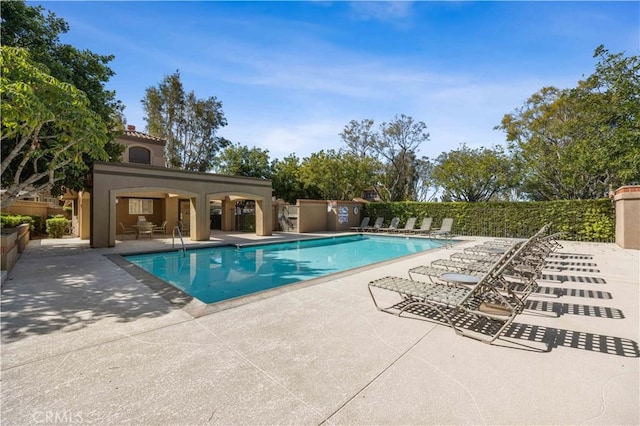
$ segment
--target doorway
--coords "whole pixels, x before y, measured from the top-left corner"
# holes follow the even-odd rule
[[[191,209],[190,204],[190,200],[181,199],[179,202],[178,225],[183,236],[185,235],[189,235],[190,227],[190,215]]]

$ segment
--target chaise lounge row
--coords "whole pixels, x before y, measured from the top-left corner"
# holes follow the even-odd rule
[[[477,246],[462,253],[473,254],[473,250],[494,249],[482,252],[487,256],[482,259],[471,257],[466,259],[455,254],[449,259],[434,261],[429,265],[412,268],[409,272],[409,279],[397,277],[385,277],[370,282],[368,287],[376,309],[399,316],[407,312],[417,317],[450,326],[456,333],[488,343],[494,342],[524,309],[527,297],[539,287],[536,281],[548,255],[560,246],[556,240],[558,234],[547,235],[550,225],[546,225],[528,240],[501,241]],[[387,307],[381,307],[379,299],[383,294],[388,297],[395,295],[395,301]],[[413,278],[418,275],[428,276],[429,281],[418,281]],[[448,260],[456,262],[451,264]]]
[[[423,218],[422,222],[419,228],[415,228],[416,218],[414,217],[408,218],[403,228],[398,227],[400,221],[400,217],[394,217],[391,221],[388,227],[383,227],[384,217],[378,217],[373,225],[369,225],[370,221],[370,217],[364,217],[359,227],[351,227],[350,230],[356,232],[378,232],[397,233],[419,235],[427,235],[433,237],[440,237],[451,238],[452,234],[453,218],[444,218],[439,229],[431,229],[433,219],[430,217]]]

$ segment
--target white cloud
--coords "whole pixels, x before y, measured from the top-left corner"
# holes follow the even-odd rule
[[[349,120],[371,118],[379,122],[392,120],[396,114],[404,113],[427,124],[432,139],[420,152],[432,158],[465,142],[472,146],[489,146],[504,141],[504,133],[492,130],[505,114],[522,105],[527,98],[545,85],[572,87],[578,80],[568,78],[565,71],[549,68],[548,72],[532,77],[534,71],[520,69],[509,62],[502,64],[466,62],[454,52],[433,52],[418,44],[414,53],[404,55],[392,50],[364,49],[342,42],[344,28],[319,21],[309,22],[260,15],[254,16],[215,17],[210,24],[215,31],[173,31],[169,46],[151,41],[142,43],[121,33],[83,27],[85,31],[118,47],[129,56],[122,60],[116,55],[117,70],[138,86],[117,94],[128,106],[126,113],[130,123],[144,127],[140,100],[144,95],[144,88],[159,83],[163,76],[180,69],[186,89],[195,91],[198,97],[218,96],[230,124],[219,131],[221,135],[241,144],[268,149],[272,158],[281,158],[292,153],[302,157],[323,149],[339,148],[341,143],[338,135]],[[414,12],[412,2],[354,2],[349,5],[350,18],[388,23],[410,23]],[[140,68],[134,70],[130,64],[144,64],[144,75],[138,75]],[[196,24],[204,18],[193,18]]]
[[[350,3],[353,19],[362,20],[364,21],[373,20],[385,22],[392,22],[410,17],[412,14],[413,3],[409,1],[356,1]]]

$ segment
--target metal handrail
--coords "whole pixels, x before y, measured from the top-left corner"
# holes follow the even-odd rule
[[[180,228],[177,225],[173,227],[172,234],[172,248],[175,248],[175,233],[177,229],[178,235],[179,237],[181,242],[182,248],[183,257],[187,256],[186,255],[186,251],[185,246],[181,232]]]

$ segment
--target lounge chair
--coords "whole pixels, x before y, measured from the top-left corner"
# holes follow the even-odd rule
[[[513,262],[516,267],[516,275],[525,273],[529,274],[539,272],[547,256],[557,248],[556,244],[550,242],[554,236],[544,236],[551,224],[547,224],[527,240],[518,240],[508,247],[493,247],[492,252],[474,253],[461,252],[452,254],[449,259],[441,259],[433,261],[429,266],[421,266],[413,268],[409,271],[410,278],[412,273],[434,276],[440,275],[443,270],[457,271],[472,274],[481,274],[488,270],[497,259],[514,246],[522,244],[522,249],[517,255],[517,259]]]
[[[433,230],[429,233],[430,237],[443,238],[450,240],[452,236],[452,229],[454,218],[444,218],[441,225],[440,229]]]
[[[394,232],[398,229],[398,225],[400,221],[400,217],[393,217],[391,221],[389,227],[383,228],[382,227],[377,230],[380,232]]]
[[[431,231],[432,218],[430,217],[425,217],[423,219],[420,227],[411,231],[411,233],[416,234],[429,234]]]
[[[500,260],[505,253],[515,250],[509,266],[503,270],[503,274],[499,281],[501,291],[507,292],[518,310],[522,310],[524,306],[524,301],[538,286],[535,280],[539,275],[548,254],[555,249],[555,245],[549,244],[547,239],[543,235],[548,229],[549,225],[545,225],[528,240],[518,241],[510,247],[502,250],[502,254],[497,254],[491,259],[462,261],[455,258],[456,254],[452,255],[452,259],[442,259],[434,261],[429,266],[419,266],[409,270],[409,276],[413,281],[413,274],[419,274],[428,276],[432,282],[440,282],[443,275],[448,273],[463,274],[479,278],[493,268],[494,264]]]
[[[363,233],[364,232],[376,232],[381,228],[384,221],[384,217],[377,217],[377,218],[373,226],[367,226],[362,228]]]
[[[370,221],[370,217],[364,217],[361,222],[360,226],[351,227],[350,230],[354,232],[361,232],[364,228],[368,226]]]
[[[133,228],[128,228],[121,222],[120,221],[119,225],[121,229],[122,236],[122,240],[124,240],[126,234],[137,234],[137,230]]]
[[[409,218],[408,218],[403,228],[399,228],[394,231],[394,232],[399,233],[410,233],[414,230],[416,219],[415,217],[411,217]]]
[[[167,222],[165,219],[160,226],[154,226],[152,229],[152,234],[159,233],[163,235],[163,236],[166,235],[166,228]]]
[[[475,285],[469,286],[452,283],[453,279],[435,283],[422,282],[396,277],[386,277],[369,282],[368,288],[374,304],[378,310],[400,316],[406,312],[413,314],[420,318],[445,324],[451,327],[457,334],[490,343],[497,339],[510,324],[521,310],[516,307],[510,296],[499,289],[499,285],[505,270],[512,262],[518,246],[509,249],[482,277],[469,277]],[[397,294],[399,301],[387,307],[380,307],[372,289],[381,289]],[[464,275],[455,274],[464,280]]]

